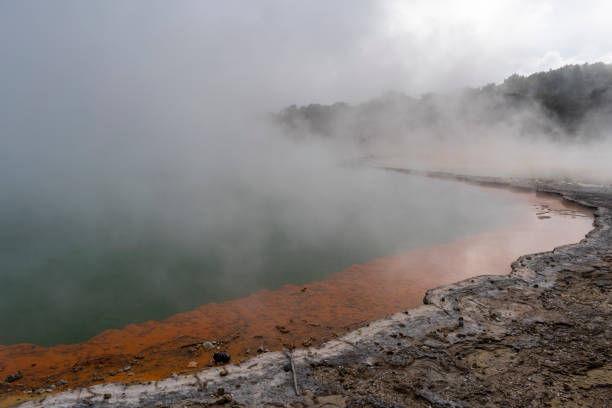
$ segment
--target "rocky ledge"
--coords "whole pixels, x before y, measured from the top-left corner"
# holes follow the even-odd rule
[[[264,354],[240,365],[228,365],[203,371],[194,375],[173,377],[162,381],[130,386],[114,383],[50,395],[44,399],[25,403],[23,407],[103,407],[107,406],[182,407],[226,406],[289,407],[540,407],[612,407],[612,188],[535,180],[505,180],[492,178],[459,176],[443,173],[426,173],[427,176],[457,179],[470,182],[502,185],[558,194],[566,199],[595,209],[595,228],[579,243],[557,248],[551,252],[523,256],[514,262],[508,276],[482,276],[430,290],[425,297],[423,306],[398,313],[315,348]]]

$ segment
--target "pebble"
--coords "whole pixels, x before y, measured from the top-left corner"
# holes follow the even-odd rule
[[[214,402],[218,405],[223,405],[228,403],[232,401],[232,399],[231,395],[227,394],[226,394],[222,396],[216,401]]]
[[[213,354],[213,358],[216,363],[226,363],[230,361],[231,357],[227,352],[216,352]]]
[[[8,383],[11,383],[20,379],[24,376],[23,375],[20,369],[17,373],[13,374],[7,376],[5,381]]]

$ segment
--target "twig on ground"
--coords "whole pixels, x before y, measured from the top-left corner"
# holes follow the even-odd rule
[[[288,359],[289,357],[291,372],[292,372],[294,389],[296,396],[300,396],[300,394],[298,386],[297,376],[294,364],[293,357],[293,349],[290,349],[287,353]]]

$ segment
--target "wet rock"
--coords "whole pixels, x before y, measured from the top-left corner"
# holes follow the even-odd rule
[[[20,369],[17,373],[8,375],[6,378],[5,382],[10,383],[14,382],[22,378],[23,376],[22,372]]]
[[[213,354],[213,358],[216,364],[217,363],[227,363],[229,362],[231,358],[229,354],[226,352],[222,352],[216,352]]]

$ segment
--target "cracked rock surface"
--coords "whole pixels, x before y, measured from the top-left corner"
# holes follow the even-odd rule
[[[266,353],[241,364],[209,369],[196,374],[131,386],[114,383],[51,395],[42,400],[26,402],[23,407],[105,407],[109,406],[144,407],[414,407],[612,407],[612,188],[531,180],[509,180],[457,176],[441,173],[427,173],[428,176],[451,178],[472,182],[504,185],[560,194],[566,199],[595,208],[595,228],[579,243],[558,248],[551,252],[523,256],[514,262],[508,276],[481,276],[428,291],[423,306],[405,311],[375,322],[316,348],[294,350],[292,355],[299,394],[294,389],[293,371],[288,368],[288,353]]]

